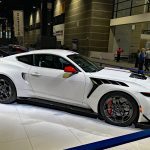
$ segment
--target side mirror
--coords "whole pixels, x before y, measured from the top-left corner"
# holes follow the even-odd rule
[[[69,73],[76,74],[78,72],[74,67],[70,66],[66,66],[64,69],[64,72]]]

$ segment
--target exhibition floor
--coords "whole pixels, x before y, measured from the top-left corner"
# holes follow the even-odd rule
[[[138,131],[140,130],[132,127],[124,128],[109,125],[102,121],[95,119],[82,116],[76,115],[61,111],[50,109],[29,105],[19,104],[15,103],[15,104],[6,105],[0,104],[0,150],[61,150],[72,147],[106,139]],[[150,139],[146,139],[135,142],[121,146],[112,148],[110,149],[125,150],[129,149],[132,150],[149,150]]]

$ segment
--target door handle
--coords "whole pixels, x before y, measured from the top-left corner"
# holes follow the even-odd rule
[[[37,77],[41,75],[37,72],[35,72],[30,75],[35,76]]]

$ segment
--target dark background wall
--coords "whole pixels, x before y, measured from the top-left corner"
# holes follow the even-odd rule
[[[113,0],[69,0],[66,2],[65,11],[65,36],[64,34],[65,45],[70,48],[72,48],[72,39],[78,39],[79,46],[80,52],[81,53],[85,55],[88,55],[89,51],[108,51],[109,30],[110,20],[112,17],[113,4]]]

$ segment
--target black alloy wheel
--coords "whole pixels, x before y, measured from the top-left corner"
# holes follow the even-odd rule
[[[135,100],[129,95],[123,92],[111,92],[103,96],[99,104],[99,111],[102,116],[106,122],[107,122],[113,125],[122,126],[128,126],[135,122],[137,118],[139,112],[138,111],[138,106]]]
[[[7,77],[2,75],[0,75],[0,103],[7,104],[11,103],[15,101],[17,96],[16,95],[16,90],[15,86],[11,80]]]

